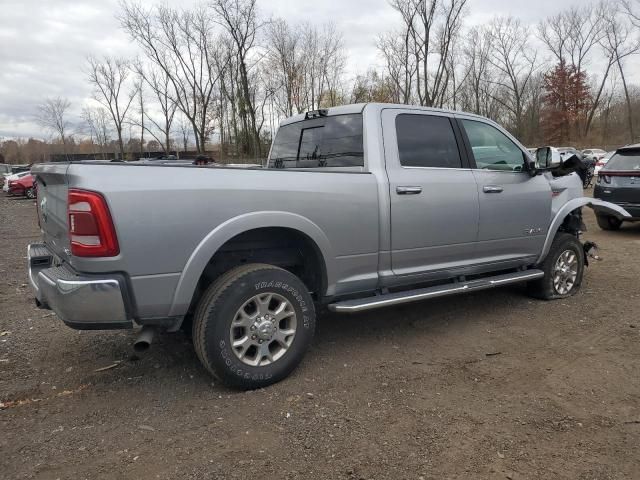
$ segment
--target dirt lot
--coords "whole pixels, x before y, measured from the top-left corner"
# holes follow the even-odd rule
[[[1,276],[0,293],[0,477],[10,479],[33,478],[237,479],[256,478],[379,479],[505,478],[602,479],[640,478],[640,231],[640,223],[611,234],[600,231],[589,213],[587,238],[600,242],[605,260],[589,267],[582,291],[567,301],[545,302],[530,300],[520,288],[499,289],[355,316],[322,315],[315,344],[294,376],[265,390],[239,394],[214,383],[200,366],[187,338],[181,334],[161,336],[142,360],[131,360],[132,332],[77,332],[66,327],[49,312],[36,309],[26,282],[25,247],[38,236],[33,202],[4,198],[0,199]]]

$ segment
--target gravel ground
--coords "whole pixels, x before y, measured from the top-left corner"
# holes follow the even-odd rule
[[[28,200],[0,198],[0,276],[0,472],[0,478],[85,479],[244,479],[248,478],[313,479],[430,479],[483,478],[623,479],[640,478],[640,288],[640,224],[624,226],[620,232],[602,232],[589,212],[587,238],[599,242],[604,260],[589,267],[581,293],[565,301],[545,302],[529,299],[520,287],[486,291],[352,316],[322,315],[316,340],[300,368],[287,380],[263,390],[238,394],[214,383],[199,364],[188,338],[181,334],[160,336],[144,359],[131,360],[133,332],[77,332],[66,327],[50,312],[36,309],[28,287],[25,266],[26,244],[38,238],[34,204]]]

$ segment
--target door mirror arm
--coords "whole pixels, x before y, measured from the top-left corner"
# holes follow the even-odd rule
[[[536,162],[527,154],[523,152],[524,160],[524,169],[528,172],[531,177],[534,177],[538,175],[543,172],[538,168],[537,167]]]

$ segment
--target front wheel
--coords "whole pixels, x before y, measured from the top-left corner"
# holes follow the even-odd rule
[[[34,188],[32,187],[27,189],[26,188],[25,194],[26,198],[31,199],[35,199],[36,197],[36,193]]]
[[[529,283],[529,292],[535,297],[547,300],[569,297],[577,292],[581,286],[584,270],[584,253],[582,245],[575,236],[567,233],[558,233],[551,246],[550,251],[540,267],[544,272],[544,278]]]
[[[241,389],[255,389],[278,382],[290,374],[299,364],[312,340],[315,328],[315,313],[313,301],[304,284],[292,273],[274,266],[263,264],[251,264],[237,267],[225,273],[206,290],[197,306],[193,321],[193,342],[197,355],[207,370],[228,386]]]

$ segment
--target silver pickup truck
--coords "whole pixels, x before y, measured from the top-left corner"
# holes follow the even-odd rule
[[[313,337],[318,306],[325,305],[334,312],[355,312],[527,281],[532,294],[543,299],[562,298],[577,292],[591,245],[581,244],[581,207],[586,206],[622,219],[628,214],[619,206],[582,196],[581,182],[575,173],[553,177],[552,149],[539,148],[536,161],[512,135],[490,120],[470,114],[401,105],[359,104],[314,111],[288,118],[278,129],[266,166],[246,169],[187,165],[90,161],[36,165],[32,170],[37,177],[38,217],[44,241],[28,246],[29,277],[39,306],[52,309],[70,327],[80,329],[141,328],[138,346],[148,346],[153,330],[176,331],[181,328],[191,331],[196,352],[206,369],[229,386],[248,389],[265,386],[286,377],[300,362]]]

